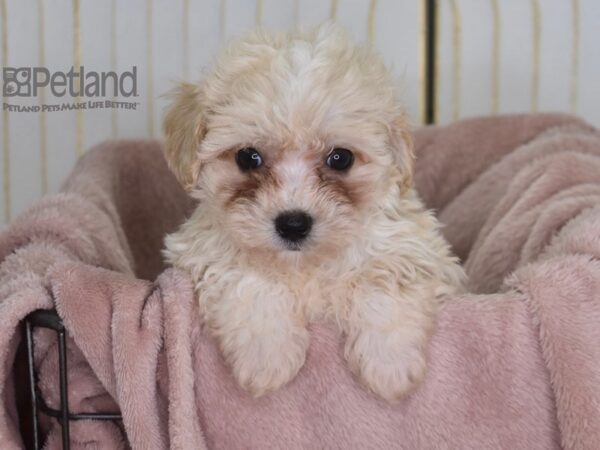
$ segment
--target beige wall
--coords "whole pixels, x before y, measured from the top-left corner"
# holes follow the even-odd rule
[[[0,223],[17,214],[45,192],[55,191],[78,157],[89,146],[109,137],[156,137],[160,135],[160,118],[166,101],[161,96],[175,80],[183,78],[198,79],[222,41],[258,24],[271,28],[290,28],[318,23],[331,17],[348,28],[360,41],[372,41],[401,80],[407,108],[415,123],[419,123],[422,112],[422,0],[5,0],[1,0],[0,44],[3,66],[47,66],[52,70],[67,70],[73,65],[83,64],[88,71],[128,70],[134,65],[138,67],[139,103],[136,111],[101,109],[77,112],[21,113],[2,111],[1,127],[2,158],[0,162]],[[439,27],[438,122],[445,123],[461,117],[517,111],[552,110],[573,111],[600,125],[600,91],[597,86],[600,75],[600,2],[593,0],[439,0],[440,10]],[[57,103],[73,100],[68,98],[55,99],[47,91],[43,97],[19,100],[19,104]]]

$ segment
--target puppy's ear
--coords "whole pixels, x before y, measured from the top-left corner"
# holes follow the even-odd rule
[[[405,116],[401,115],[397,119],[393,121],[389,131],[390,136],[389,139],[394,163],[400,174],[400,184],[403,190],[412,186],[414,165],[415,156],[413,138],[408,126]]]
[[[165,156],[170,168],[186,191],[192,190],[197,178],[199,169],[198,149],[205,132],[205,125],[202,112],[201,98],[202,94],[198,86],[190,83],[181,83],[171,94],[172,102],[165,116],[164,125],[164,130],[166,138],[165,145]]]

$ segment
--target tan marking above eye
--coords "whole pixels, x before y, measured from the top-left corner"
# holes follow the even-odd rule
[[[235,155],[237,151],[243,147],[239,146],[235,146],[224,150],[218,153],[216,157],[216,159],[226,161],[231,161],[235,164]]]

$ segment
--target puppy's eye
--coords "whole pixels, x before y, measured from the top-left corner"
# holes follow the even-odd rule
[[[250,147],[239,150],[236,154],[236,162],[239,168],[243,171],[251,170],[255,169],[259,167],[263,164],[263,160],[259,152],[253,148]]]
[[[328,156],[326,160],[326,164],[332,169],[338,171],[343,171],[347,170],[352,166],[354,159],[353,153],[350,150],[342,148],[334,148]]]

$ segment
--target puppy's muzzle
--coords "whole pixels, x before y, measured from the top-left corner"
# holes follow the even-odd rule
[[[291,243],[297,244],[304,240],[309,234],[312,228],[313,220],[311,216],[302,211],[287,211],[279,214],[275,220],[275,227],[279,236],[285,240]]]

